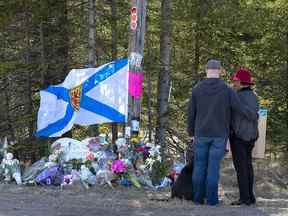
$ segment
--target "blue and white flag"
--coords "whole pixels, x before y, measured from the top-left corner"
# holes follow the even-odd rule
[[[74,69],[70,71],[64,82],[58,85],[49,86],[47,89],[40,91],[41,98],[39,111],[38,112],[37,131],[36,136],[47,137],[58,137],[71,129],[74,124],[83,125],[87,126],[88,125],[112,122],[126,122],[128,113],[128,90],[129,68],[127,59],[121,59],[101,66],[97,68],[78,69]]]

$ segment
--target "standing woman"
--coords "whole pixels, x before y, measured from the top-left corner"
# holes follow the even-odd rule
[[[231,205],[248,205],[255,204],[256,201],[253,189],[254,181],[254,175],[252,161],[252,151],[254,147],[255,142],[258,138],[258,120],[249,120],[243,117],[237,112],[232,112],[232,130],[230,139],[233,162],[237,175],[238,184],[240,197],[237,201],[231,203]],[[251,87],[255,84],[252,82],[251,71],[242,68],[237,70],[235,74],[231,78],[240,100],[244,104],[257,113],[259,108],[257,97]]]

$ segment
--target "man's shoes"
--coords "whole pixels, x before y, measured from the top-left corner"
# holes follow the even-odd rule
[[[250,206],[252,204],[249,200],[248,202],[246,201],[247,202],[240,200],[236,201],[235,201],[230,204],[233,206],[239,206],[243,205]]]

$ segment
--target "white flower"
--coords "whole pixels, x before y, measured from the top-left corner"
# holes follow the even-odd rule
[[[139,170],[144,171],[146,169],[146,165],[143,164],[139,166]]]
[[[151,158],[147,158],[145,162],[146,167],[150,169],[151,171],[152,169],[152,167],[155,162],[155,159]]]
[[[149,143],[150,142],[146,143],[146,146],[151,148],[155,146],[155,144]]]
[[[161,162],[162,159],[160,155],[158,155],[156,159],[156,160]]]
[[[56,162],[58,157],[57,154],[51,154],[48,158],[49,162]]]
[[[160,146],[158,145],[156,145],[152,147],[151,148],[149,151],[150,156],[154,157],[158,157],[156,156],[160,155]]]
[[[124,138],[119,138],[116,140],[116,144],[118,148],[125,147],[126,145],[126,139]]]
[[[147,158],[145,162],[146,165],[151,166],[152,166],[155,161],[153,158]]]

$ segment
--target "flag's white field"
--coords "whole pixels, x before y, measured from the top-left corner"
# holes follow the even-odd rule
[[[128,70],[129,68],[127,59],[123,59],[103,65],[97,68],[77,69],[72,69],[64,81],[64,82],[59,85],[51,86],[44,90],[40,91],[41,98],[37,124],[37,136],[58,137],[72,128],[74,124],[83,125],[88,125],[112,122],[124,122],[127,120],[128,110]]]

